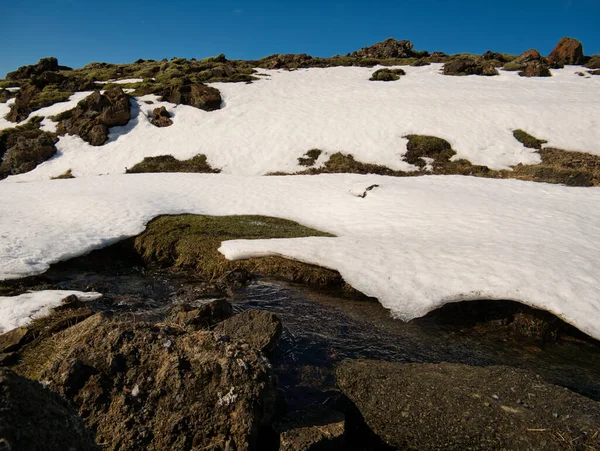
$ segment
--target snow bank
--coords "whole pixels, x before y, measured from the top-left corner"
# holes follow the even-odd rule
[[[375,68],[343,67],[317,69],[261,71],[270,75],[252,83],[214,83],[222,94],[225,105],[220,111],[206,112],[188,106],[157,102],[149,106],[140,99],[134,109],[134,118],[128,126],[111,128],[111,140],[102,147],[93,147],[77,137],[64,136],[58,144],[59,154],[32,172],[7,179],[16,181],[45,179],[71,169],[76,176],[122,173],[148,156],[170,154],[179,159],[187,159],[201,153],[206,154],[210,164],[228,174],[259,175],[275,171],[292,172],[303,169],[296,159],[314,147],[325,150],[317,162],[321,164],[334,152],[352,153],[358,160],[384,165],[397,170],[415,169],[402,160],[408,141],[402,137],[408,134],[434,135],[448,140],[461,158],[496,169],[507,168],[518,163],[533,164],[540,162],[539,154],[522,146],[512,135],[512,130],[520,128],[537,137],[548,140],[548,146],[599,154],[600,129],[597,125],[598,107],[600,103],[600,77],[580,77],[575,74],[582,67],[570,66],[553,72],[554,76],[547,78],[521,78],[514,72],[503,72],[497,77],[468,76],[464,77],[443,76],[439,73],[441,64],[424,67],[403,67],[408,74],[396,82],[373,82],[368,80]],[[165,106],[174,117],[172,127],[157,128],[149,122],[148,113],[157,106]]]
[[[144,81],[144,80],[140,78],[131,78],[129,79],[110,80],[104,81],[96,81],[93,83],[104,85],[109,83],[114,84],[121,84],[140,83]]]
[[[26,324],[32,319],[50,314],[50,309],[59,305],[64,298],[71,295],[75,295],[80,299],[85,301],[97,299],[103,295],[93,292],[84,292],[64,290],[42,290],[44,291],[32,292],[12,297],[0,297],[0,334]]]
[[[192,213],[216,215],[255,214],[286,218],[337,235],[332,237],[224,242],[220,251],[230,259],[262,255],[281,255],[338,270],[347,282],[366,294],[375,297],[396,316],[407,321],[449,302],[467,299],[511,299],[551,311],[595,338],[600,338],[600,189],[567,187],[507,180],[493,180],[456,176],[428,176],[413,178],[396,178],[343,174],[315,176],[260,177],[196,174],[136,174],[0,185],[0,278],[14,278],[45,271],[50,263],[72,257],[142,232],[147,221],[160,214]],[[356,195],[371,185],[379,185],[362,198]]]

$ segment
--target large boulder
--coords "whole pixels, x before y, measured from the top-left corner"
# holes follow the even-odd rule
[[[57,129],[58,134],[62,135],[67,133],[71,135],[78,135],[84,140],[94,146],[102,146],[107,140],[110,127],[126,125],[130,119],[130,105],[129,98],[120,87],[113,85],[102,94],[96,91],[78,103],[77,107],[55,117],[59,122]]]
[[[405,58],[421,56],[426,56],[419,52],[415,52],[413,49],[413,44],[407,40],[396,40],[392,38],[388,38],[388,39],[370,46],[348,54],[348,56],[364,58],[382,59],[399,58]]]
[[[17,71],[11,72],[6,75],[6,80],[16,80],[27,79],[33,76],[41,75],[42,73],[50,71],[54,72],[63,69],[61,70],[70,69],[68,68],[59,66],[58,61],[55,57],[47,57],[39,60],[38,64],[19,67]]]
[[[580,65],[584,63],[584,58],[583,47],[580,41],[567,37],[563,37],[554,49],[550,54],[547,59],[551,67],[559,68],[565,65]]]
[[[66,401],[56,394],[45,388],[38,382],[24,378],[7,369],[0,368],[0,449],[10,451],[28,450],[71,451],[99,450],[100,448],[94,443],[92,434],[84,427],[83,422],[76,412]]]
[[[182,85],[178,85],[167,88],[161,91],[160,95],[162,95],[161,101],[167,101],[172,103],[192,106],[207,111],[213,111],[221,108],[222,100],[220,93],[216,88],[210,87],[203,84],[186,84]]]
[[[258,350],[242,342],[222,339],[209,331],[191,331],[176,327],[131,321],[129,317],[111,318],[102,314],[97,314],[55,336],[30,351],[33,357],[22,355],[23,362],[33,361],[40,380],[47,381],[48,386],[68,399],[78,410],[88,427],[96,431],[96,442],[104,444],[107,450],[168,449],[173,451],[195,449],[256,449],[259,427],[270,422],[274,409],[276,391],[269,363]]]
[[[566,389],[546,383],[537,376],[526,371],[504,366],[476,367],[457,364],[407,364],[360,360],[346,360],[338,367],[336,373],[338,386],[359,411],[361,417],[348,419],[359,423],[363,421],[381,439],[395,449],[515,449],[523,450],[544,449],[565,449],[569,443],[577,443],[578,449],[600,449],[600,404]]]

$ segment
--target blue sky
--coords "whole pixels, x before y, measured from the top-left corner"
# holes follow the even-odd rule
[[[586,55],[600,53],[600,0],[507,0],[495,2],[484,0],[406,0],[338,1],[316,0],[198,1],[186,0],[105,0],[92,2],[88,0],[7,0],[3,6],[3,21],[0,31],[0,77],[22,65],[35,63],[40,57],[57,56],[60,64],[79,67],[93,61],[123,63],[142,58],[162,59],[175,57],[198,58],[224,53],[230,58],[256,59],[274,53],[306,53],[316,56],[344,54],[390,37],[412,40],[417,50],[481,53],[490,50],[517,54],[530,48],[537,48],[543,54],[548,54],[562,36],[572,36],[582,41]]]

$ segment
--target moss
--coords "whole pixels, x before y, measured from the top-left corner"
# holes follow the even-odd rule
[[[524,66],[525,65],[515,62],[507,62],[502,68],[503,70],[508,71],[519,71],[523,70]]]
[[[518,129],[513,131],[513,136],[521,143],[528,148],[537,149],[541,149],[543,144],[547,143],[547,141],[538,139],[520,129]]]
[[[433,158],[437,163],[450,161],[448,160],[457,153],[451,148],[451,145],[444,139],[433,136],[412,134],[404,137],[408,140],[407,147],[407,151],[404,157],[408,163],[422,167],[425,165],[424,157]]]
[[[405,75],[405,71],[401,69],[380,69],[375,71],[372,75],[370,79],[372,81],[392,81],[399,80],[401,76]]]
[[[304,166],[309,167],[314,165],[317,159],[318,159],[322,152],[320,149],[315,149],[310,150],[305,153],[303,157],[298,158],[298,163],[302,166]]]
[[[47,86],[37,95],[29,102],[29,105],[32,110],[35,110],[49,106],[50,106],[56,103],[68,101],[70,97],[73,93],[68,91],[61,91],[58,87],[51,85]]]
[[[141,162],[125,172],[129,173],[183,172],[204,173],[219,173],[220,169],[215,169],[210,166],[207,161],[207,157],[203,154],[199,154],[187,160],[178,160],[174,157],[170,155],[166,155],[154,157],[147,157]]]
[[[73,170],[69,169],[68,170],[61,174],[57,176],[51,177],[52,180],[65,179],[69,179],[76,178],[72,175],[72,171]]]
[[[147,263],[168,267],[193,269],[200,275],[210,280],[215,280],[238,268],[242,268],[255,274],[284,277],[290,280],[320,286],[343,285],[343,281],[337,272],[311,265],[276,257],[253,258],[248,260],[234,261],[227,260],[217,251],[223,241],[237,239],[289,238],[315,236],[333,236],[326,233],[306,227],[292,221],[262,216],[229,216],[217,217],[193,215],[161,216],[149,223],[145,232],[135,238],[134,247]]]

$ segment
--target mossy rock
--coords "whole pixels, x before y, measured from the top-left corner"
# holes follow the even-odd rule
[[[400,77],[406,75],[405,71],[401,69],[389,69],[380,69],[375,71],[372,75],[370,79],[372,81],[395,81],[400,79]]]
[[[503,70],[508,71],[520,71],[524,69],[525,65],[517,62],[511,61],[512,62],[507,62],[502,68]]]
[[[533,136],[520,129],[518,129],[513,131],[513,136],[524,146],[528,148],[537,149],[537,150],[541,149],[543,144],[547,143],[547,141],[536,138]]]
[[[208,164],[206,155],[200,154],[186,160],[178,160],[171,155],[165,155],[153,157],[146,157],[142,162],[138,163],[130,169],[127,169],[126,173],[148,173],[171,172],[204,173],[219,173],[220,169],[214,169]]]
[[[422,158],[431,158],[438,162],[448,162],[452,156],[456,155],[449,142],[441,138],[433,136],[411,134],[404,137],[408,139],[407,150],[403,158],[409,163],[421,167],[425,166],[425,162]]]

